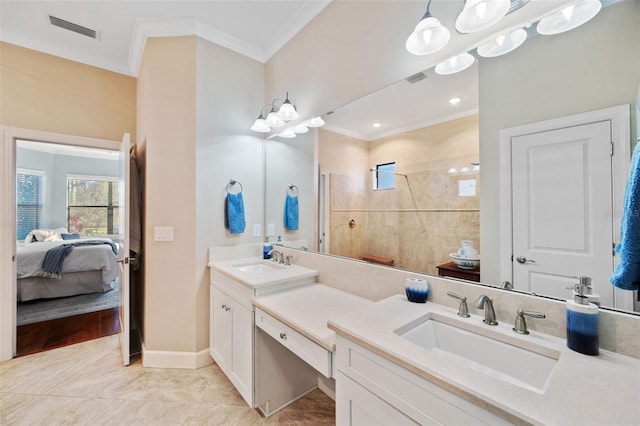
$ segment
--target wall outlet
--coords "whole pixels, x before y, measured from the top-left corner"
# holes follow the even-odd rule
[[[172,227],[154,227],[154,241],[174,241],[174,228]]]
[[[261,225],[259,224],[254,224],[253,227],[253,236],[256,237],[260,237],[261,233]]]
[[[273,236],[275,233],[275,227],[273,223],[271,223],[267,225],[267,236]]]

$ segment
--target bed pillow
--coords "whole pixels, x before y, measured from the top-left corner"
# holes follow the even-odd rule
[[[25,243],[37,242],[48,241],[62,241],[61,230],[67,231],[63,228],[58,228],[56,229],[34,229],[27,235],[25,239]]]
[[[64,240],[69,240],[78,239],[80,238],[80,234],[78,233],[61,233],[61,238]]]

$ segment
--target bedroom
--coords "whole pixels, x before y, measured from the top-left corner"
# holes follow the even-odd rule
[[[116,262],[119,223],[118,206],[119,170],[118,151],[112,151],[20,140],[16,144],[16,188],[17,292],[17,343],[18,355],[30,353],[86,338],[118,333],[118,268]],[[42,267],[49,249],[67,247],[74,244],[52,264]],[[46,278],[57,272],[62,272],[58,277]]]

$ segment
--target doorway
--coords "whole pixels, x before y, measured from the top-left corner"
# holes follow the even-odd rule
[[[619,240],[620,217],[614,206],[621,206],[628,172],[630,146],[629,105],[615,107],[502,130],[500,136],[501,192],[501,280],[512,282],[515,289],[563,299],[570,298],[577,274],[593,278],[594,293],[601,295],[602,305],[633,311],[633,295],[614,288],[608,281],[617,261],[613,248]]]
[[[1,166],[0,183],[2,202],[2,207],[0,211],[0,222],[3,237],[0,241],[0,303],[2,307],[0,311],[0,360],[7,360],[16,355],[16,312],[17,290],[16,279],[17,275],[16,260],[17,247],[16,198],[16,148],[18,140],[25,140],[37,142],[45,141],[56,146],[69,146],[79,148],[101,149],[117,153],[120,150],[118,163],[124,163],[122,154],[124,143],[118,142],[14,128],[2,127],[0,131],[0,162]],[[119,267],[117,262],[115,269],[120,271],[120,276],[116,280],[119,286],[120,300],[118,307],[118,313],[128,319],[129,311],[128,300],[128,268]],[[127,235],[126,226],[121,226],[124,222],[120,219],[120,241],[128,240],[123,236]],[[124,167],[120,167],[119,187],[128,189],[128,185],[122,181]],[[128,324],[123,324],[123,320],[118,320],[119,331],[122,337],[124,327],[128,330]],[[126,135],[126,167],[128,171],[128,158],[129,150],[128,135]],[[119,205],[127,207],[123,193]],[[128,254],[121,261],[128,263]],[[127,293],[124,304],[122,293]],[[123,280],[127,282],[127,286],[123,286]],[[128,196],[128,190],[122,191]],[[128,344],[126,356],[128,361]],[[126,211],[125,207],[120,209]],[[127,273],[123,274],[124,269]]]

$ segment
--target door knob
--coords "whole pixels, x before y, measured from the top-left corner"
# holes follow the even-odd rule
[[[527,258],[522,256],[518,256],[516,259],[517,262],[521,264],[532,263],[537,263],[533,260],[527,259]]]

